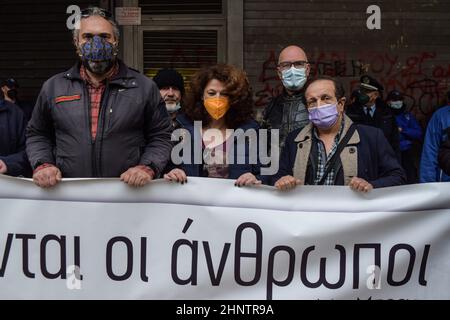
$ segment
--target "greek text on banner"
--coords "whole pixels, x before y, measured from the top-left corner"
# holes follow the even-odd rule
[[[133,189],[116,179],[66,180],[52,190],[41,190],[30,181],[0,176],[0,299],[261,299],[450,299],[450,183],[415,185],[374,190],[368,194],[355,193],[346,187],[299,187],[285,194],[270,187],[235,188],[232,180],[192,178],[184,186],[158,180],[141,189]]]

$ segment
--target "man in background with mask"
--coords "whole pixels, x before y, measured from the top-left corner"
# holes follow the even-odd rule
[[[13,103],[20,107],[25,117],[26,123],[30,120],[32,113],[33,109],[32,105],[19,99],[19,84],[14,78],[10,78],[4,81],[0,84],[1,89],[1,93],[6,101]]]
[[[400,152],[399,132],[394,115],[391,112],[384,103],[382,97],[384,88],[377,80],[367,75],[361,77],[359,90],[355,99],[355,102],[347,108],[346,113],[355,123],[368,125],[378,128],[382,130],[386,138],[394,150],[399,161],[401,157]]]
[[[394,90],[388,93],[386,104],[391,110],[395,117],[400,135],[401,164],[405,171],[407,176],[407,183],[410,184],[418,183],[418,170],[415,163],[418,162],[418,157],[414,151],[414,143],[420,143],[422,136],[422,129],[415,117],[412,113],[407,111],[403,96],[398,90]]]
[[[276,177],[275,187],[281,190],[291,189],[298,185],[347,185],[355,191],[368,192],[375,188],[379,188],[404,184],[406,179],[403,170],[397,160],[393,150],[380,130],[369,126],[355,124],[344,114],[345,94],[342,84],[332,78],[323,76],[311,82],[307,87],[305,93],[307,106],[311,123],[302,129],[298,129],[289,134],[280,159],[280,169]]]
[[[161,174],[170,157],[172,145],[170,140],[171,130],[171,122],[158,89],[153,81],[129,68],[117,58],[119,35],[119,30],[110,13],[102,9],[94,7],[82,11],[78,25],[73,32],[73,39],[80,61],[68,71],[56,75],[45,82],[38,98],[32,118],[27,129],[27,152],[34,171],[33,180],[40,187],[51,187],[58,183],[62,177],[72,178],[81,177],[119,177],[126,183],[135,187],[142,186]]]
[[[176,117],[181,108],[181,101],[184,94],[184,81],[182,75],[175,70],[171,69],[160,69],[153,79],[157,85],[159,89],[161,96],[165,102],[166,108],[169,113],[171,117],[174,129],[180,128],[181,124],[176,120]]]
[[[282,50],[279,56],[277,69],[278,75],[282,82],[284,88],[283,93],[273,99],[266,108],[263,113],[263,121],[262,128],[273,129],[280,129],[280,148],[283,147],[286,137],[291,131],[302,128],[309,123],[308,114],[304,102],[304,87],[310,72],[310,66],[305,51],[301,48],[297,46],[288,46]]]
[[[0,85],[3,98],[6,101],[16,104],[18,92],[18,84],[16,80],[12,78],[5,80]]]

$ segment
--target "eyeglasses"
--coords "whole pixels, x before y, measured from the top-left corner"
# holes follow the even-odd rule
[[[293,67],[297,69],[305,68],[305,67],[310,64],[308,62],[303,60],[298,60],[300,61],[292,61],[294,62],[289,61],[281,62],[278,64],[278,68],[281,70],[286,70],[291,68],[291,66],[295,66]]]
[[[81,10],[81,16],[85,18],[88,17],[95,15],[99,15],[103,17],[108,19],[112,19],[113,17],[112,13],[102,8],[90,8],[92,7]]]

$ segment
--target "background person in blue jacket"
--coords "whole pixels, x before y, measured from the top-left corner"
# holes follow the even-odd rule
[[[404,184],[406,180],[404,172],[400,165],[392,148],[380,129],[364,125],[354,124],[350,118],[344,114],[345,96],[343,85],[332,78],[323,76],[313,81],[306,87],[305,96],[311,124],[300,130],[293,131],[288,137],[280,159],[280,168],[275,187],[281,190],[291,189],[298,185],[347,185],[355,191],[368,192],[375,188],[394,186]]]
[[[438,165],[438,155],[440,147],[447,137],[446,130],[450,125],[450,90],[447,94],[447,105],[442,107],[435,112],[428,123],[422,154],[420,166],[420,183],[435,182],[446,182],[450,181],[450,176],[444,173]]]
[[[25,146],[25,136],[26,120],[24,115],[20,108],[14,104],[0,98],[0,174],[4,174],[12,176],[29,176],[31,173],[31,169],[26,155]]]
[[[406,106],[403,95],[398,90],[394,90],[388,93],[386,104],[392,111],[395,117],[400,135],[401,164],[407,175],[407,184],[413,184],[418,182],[418,169],[415,163],[416,156],[413,151],[413,145],[420,142],[423,134],[422,129],[414,115],[406,110]]]
[[[251,149],[248,140],[243,140],[246,146],[238,146],[239,142],[229,129],[242,129],[244,133],[252,129],[256,134],[259,128],[257,122],[253,120],[253,105],[252,94],[246,74],[241,70],[229,65],[219,64],[214,66],[201,69],[192,78],[184,106],[184,114],[178,115],[177,119],[187,131],[191,138],[189,161],[184,161],[180,167],[173,169],[163,177],[167,180],[183,183],[187,182],[187,176],[233,179],[237,179],[235,185],[240,186],[262,183],[259,179],[260,169],[259,161],[252,162],[250,153]],[[238,152],[239,147],[244,150],[244,154]],[[196,136],[201,141],[195,141]],[[240,157],[242,163],[237,162]],[[230,152],[233,147],[234,154]],[[199,121],[196,126],[194,122]]]

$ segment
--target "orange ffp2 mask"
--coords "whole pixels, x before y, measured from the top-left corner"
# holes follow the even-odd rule
[[[213,119],[217,120],[221,118],[226,114],[230,107],[229,98],[227,97],[219,96],[221,97],[216,97],[208,98],[204,100],[204,105],[206,109],[209,114]]]

